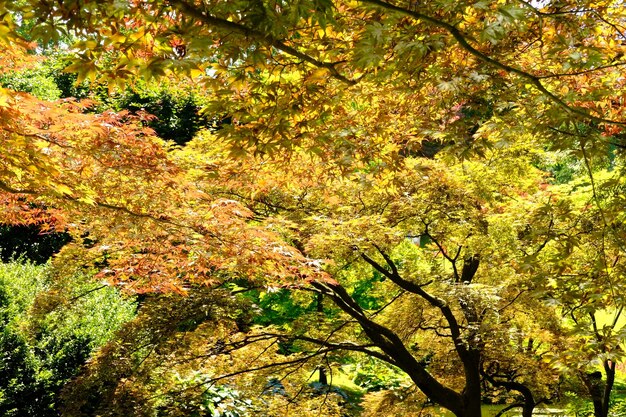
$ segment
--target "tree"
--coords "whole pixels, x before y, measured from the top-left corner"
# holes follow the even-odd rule
[[[33,38],[56,39],[63,30],[77,33],[76,62],[68,69],[78,72],[78,80],[97,77],[123,86],[135,77],[159,77],[172,73],[190,77],[212,96],[206,111],[232,119],[232,123],[179,152],[168,152],[128,115],[86,116],[76,104],[57,104],[39,116],[28,110],[40,104],[25,95],[8,110],[4,120],[24,123],[10,144],[26,152],[6,162],[9,167],[3,187],[11,211],[29,195],[28,213],[43,204],[85,223],[74,234],[90,233],[91,247],[72,245],[57,258],[102,264],[101,275],[133,291],[185,291],[194,282],[217,287],[238,277],[247,277],[246,288],[276,286],[323,295],[336,306],[331,314],[345,318],[339,329],[319,326],[329,333],[276,334],[272,337],[320,345],[323,351],[352,350],[390,362],[405,371],[427,396],[461,416],[479,416],[483,365],[491,350],[489,335],[502,335],[499,313],[530,301],[515,290],[547,292],[531,278],[541,257],[559,247],[549,219],[567,203],[550,191],[535,168],[547,148],[603,155],[608,141],[619,143],[623,123],[621,85],[623,8],[612,2],[545,3],[538,7],[526,2],[387,2],[383,1],[221,2],[160,1],[116,3],[95,1],[50,3],[34,0],[7,6],[23,19],[39,18],[32,31]],[[379,312],[361,304],[354,294],[359,279],[318,258],[356,265],[353,274],[380,275]],[[452,350],[463,375],[450,375],[441,364],[423,359],[444,349]],[[84,126],[80,138],[48,128],[61,125]],[[528,242],[518,236],[538,224],[548,232]],[[415,157],[432,155],[433,141],[443,148],[433,161]],[[408,247],[407,238],[427,241],[424,248]],[[529,219],[530,206],[549,211]],[[405,318],[403,303],[420,313]],[[35,145],[44,143],[51,153],[37,153]],[[573,132],[583,126],[587,129],[584,140]],[[436,335],[429,346],[421,331]],[[70,174],[79,163],[85,177]],[[365,339],[352,337],[360,328]]]
[[[580,379],[593,403],[595,416],[604,417],[609,415],[612,391],[616,375],[616,364],[623,360],[623,344],[624,338],[622,289],[623,279],[621,254],[624,240],[623,230],[616,220],[622,216],[622,209],[614,206],[617,188],[621,182],[620,175],[596,167],[589,175],[562,186],[562,191],[569,196],[563,199],[564,205],[554,213],[554,221],[548,233],[552,235],[538,280],[544,291],[543,297],[557,306],[568,323],[570,346],[563,353],[561,359],[576,377]]]
[[[406,168],[384,179],[364,172],[357,177],[318,184],[303,172],[290,182],[290,189],[278,186],[286,175],[272,166],[269,173],[263,168],[250,174],[265,179],[266,192],[250,196],[241,189],[229,192],[249,201],[253,210],[309,257],[333,260],[324,268],[335,280],[327,283],[312,283],[312,290],[322,294],[334,303],[341,313],[321,315],[314,313],[297,322],[302,326],[311,323],[314,327],[299,327],[293,340],[332,348],[364,352],[402,369],[429,398],[460,415],[481,412],[481,371],[489,354],[498,359],[502,353],[498,334],[511,328],[509,315],[533,303],[532,297],[520,297],[530,290],[528,276],[510,265],[523,262],[522,241],[518,238],[528,207],[547,197],[541,190],[541,173],[533,169],[521,152],[517,149],[491,150],[489,163],[467,161],[457,165],[422,159],[405,159]],[[374,303],[359,299],[356,287],[372,273],[372,268],[380,278],[368,281],[368,294],[375,299]],[[461,375],[446,369],[451,363],[464,370]],[[364,339],[356,337],[355,325],[362,328]],[[519,329],[521,339],[534,336]],[[308,286],[294,284],[294,289],[311,290]],[[424,247],[417,246],[409,240],[417,238]],[[512,176],[513,172],[524,173],[526,178]],[[193,141],[186,149],[193,152]],[[508,200],[514,198],[520,201],[515,204]],[[242,181],[240,175],[233,186]],[[283,334],[275,337],[291,338]]]
[[[173,83],[158,86],[146,85],[142,86],[138,83],[119,95],[109,96],[108,91],[102,87],[99,92],[100,100],[103,104],[99,107],[109,107],[116,111],[128,110],[133,113],[140,112],[147,112],[155,117],[146,121],[147,126],[153,128],[157,136],[163,139],[172,141],[179,145],[183,146],[190,140],[202,129],[208,129],[215,128],[216,122],[213,117],[202,112],[202,98],[188,86],[178,86]]]
[[[151,280],[148,273],[145,283],[137,285],[144,288],[163,286],[180,291],[187,272],[178,262],[165,262],[157,268],[152,267],[161,261],[160,255],[179,253],[181,262],[197,264],[191,274],[204,277],[218,269],[263,268],[264,253],[280,263],[271,237],[247,222],[249,213],[234,201],[202,195],[186,177],[187,172],[176,164],[163,141],[155,137],[153,131],[141,125],[141,116],[108,112],[94,114],[83,111],[90,104],[66,100],[43,102],[27,94],[2,90],[7,103],[0,110],[4,169],[0,177],[3,203],[0,218],[4,224],[25,225],[38,224],[43,231],[62,231],[70,233],[74,240],[69,256],[88,256],[83,262],[90,264],[95,259],[107,258],[109,268],[104,273],[125,281],[129,277],[128,268],[133,269],[137,277],[142,269],[168,278]],[[189,242],[197,242],[211,249],[210,256],[189,255]],[[241,263],[225,263],[236,252]],[[267,241],[266,252],[260,250],[257,241]],[[177,275],[181,278],[181,285],[176,285],[170,278]],[[285,271],[272,268],[271,275],[278,276]],[[300,258],[291,258],[285,264],[298,263]],[[235,251],[231,255],[221,254],[222,249]],[[177,269],[174,273],[165,272],[164,267]],[[121,234],[110,233],[118,227]],[[169,245],[161,244],[165,238]],[[259,256],[257,261],[250,259]]]
[[[407,108],[394,112],[422,122],[412,129],[397,129],[385,143],[401,143],[414,136],[411,142],[419,144],[429,130],[440,131],[441,119],[455,107],[484,92],[492,109],[508,109],[511,116],[536,115],[553,128],[573,117],[595,120],[614,118],[619,130],[619,93],[602,86],[620,82],[622,9],[612,3],[564,5],[548,3],[540,10],[525,2],[465,4],[426,3],[417,8],[409,2],[390,3],[378,0],[351,2],[308,1],[291,4],[238,1],[205,6],[183,0],[172,2],[129,2],[124,6],[85,1],[82,8],[72,2],[53,7],[44,2],[31,1],[20,13],[41,19],[32,31],[48,40],[66,29],[81,28],[83,36],[75,46],[79,54],[75,68],[83,78],[98,76],[123,81],[136,75],[157,76],[167,71],[185,73],[220,92],[215,98],[216,115],[225,112],[241,123],[234,129],[244,144],[246,135],[254,132],[260,152],[273,149],[277,142],[314,148],[319,142],[306,140],[331,135],[330,122],[341,129],[350,123],[338,109],[343,97],[354,95],[356,90],[381,97],[390,92],[407,94],[413,101],[396,100],[395,106]],[[441,96],[420,106],[418,96],[427,97],[437,90]],[[501,90],[489,98],[489,87]],[[63,19],[63,25],[53,26],[56,17]],[[456,132],[448,127],[443,134],[453,136]],[[122,9],[126,18],[118,18]]]

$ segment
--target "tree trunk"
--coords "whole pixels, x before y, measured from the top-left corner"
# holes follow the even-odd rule
[[[602,382],[602,374],[600,371],[589,373],[583,375],[583,380],[591,397],[594,407],[594,417],[608,417],[609,413],[610,402],[611,394],[615,379],[615,363],[606,359],[603,364],[603,365],[606,376],[606,381]]]
[[[319,383],[323,385],[328,385],[328,381],[325,367],[324,366],[320,366],[318,367],[319,375]]]
[[[591,397],[594,408],[594,417],[607,417],[608,413],[608,400],[610,397],[610,390],[607,396],[607,389],[602,380],[602,373],[599,371],[595,372],[580,375]]]
[[[458,417],[481,417],[481,381],[480,368],[482,344],[477,334],[475,339],[464,336],[454,311],[446,301],[425,291],[423,287],[402,277],[392,259],[378,246],[374,245],[386,262],[388,267],[384,267],[366,254],[360,254],[363,259],[399,287],[422,298],[432,306],[440,311],[442,317],[447,323],[456,353],[461,361],[465,375],[465,388],[461,394],[437,381],[419,361],[408,351],[401,338],[392,330],[372,320],[346,290],[338,282],[312,282],[313,287],[330,298],[337,306],[357,321],[367,337],[387,356],[386,360],[406,372],[416,385],[429,399],[450,411]],[[470,283],[474,277],[480,262],[478,256],[472,256],[465,260],[461,274],[456,273],[458,279]],[[479,316],[472,306],[462,306],[466,321],[472,325],[480,322]],[[474,344],[468,347],[468,339]]]
[[[480,417],[481,415],[482,395],[480,369],[480,361],[481,355],[479,350],[469,350],[463,359],[463,363],[466,382],[463,392],[463,398],[465,406],[466,417]]]
[[[535,406],[535,404],[533,400],[529,401],[525,398],[524,404],[522,410],[522,417],[532,417]]]
[[[615,379],[616,365],[614,361],[605,360],[603,364],[605,370],[606,378],[606,382],[604,388],[603,397],[602,412],[602,416],[596,416],[599,417],[607,417],[609,412],[610,398]]]
[[[465,399],[466,407],[465,411],[463,415],[457,417],[482,417],[481,405],[482,407],[481,395],[475,396],[474,394],[473,396],[469,396]]]

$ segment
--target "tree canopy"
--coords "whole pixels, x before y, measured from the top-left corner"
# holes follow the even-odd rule
[[[269,1],[25,1],[0,3],[4,11],[0,27],[3,88],[0,92],[0,221],[7,225],[36,225],[43,231],[67,232],[72,239],[51,262],[59,278],[86,270],[129,293],[151,294],[143,313],[120,334],[121,344],[108,346],[67,392],[106,393],[103,404],[68,404],[68,415],[117,415],[146,406],[172,411],[181,404],[147,401],[151,381],[174,381],[174,372],[186,373],[184,384],[209,384],[227,380],[254,387],[249,371],[282,372],[285,380],[306,362],[323,368],[357,354],[377,359],[402,372],[424,396],[461,417],[480,417],[482,399],[504,388],[528,417],[540,402],[554,400],[564,379],[579,379],[578,389],[592,400],[596,417],[607,417],[618,362],[623,358],[621,318],[624,303],[623,150],[626,7],[615,1],[331,1],[327,0]],[[81,99],[49,97],[21,87],[19,75],[51,56],[50,47],[64,50],[71,62],[64,71],[77,74],[76,85],[91,82]],[[151,107],[150,97],[164,97],[152,83],[162,82],[198,97],[191,132],[167,127],[163,98]],[[157,366],[171,355],[185,355],[173,344],[188,333],[189,368]],[[148,91],[146,106],[116,106],[102,97],[123,97],[131,91]],[[200,368],[209,373],[198,380],[189,375]],[[125,354],[132,345],[145,346],[132,354]]]

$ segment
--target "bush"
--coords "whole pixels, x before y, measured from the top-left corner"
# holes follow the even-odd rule
[[[40,314],[35,308],[40,298],[50,297],[53,286],[46,265],[38,266],[31,263],[12,262],[7,264],[0,264],[0,318],[2,325],[0,336],[0,416],[38,417],[57,416],[58,394],[65,383],[74,376],[95,349],[109,339],[121,324],[134,316],[134,304],[121,298],[115,290],[108,288],[86,293],[95,286],[85,277],[76,277],[73,290],[81,291],[86,294],[68,303],[58,304],[53,310]]]
[[[16,91],[29,93],[42,100],[54,101],[61,97],[61,91],[58,87],[54,79],[49,75],[48,70],[42,67],[19,72],[12,72],[0,75],[0,83],[3,87],[12,89]]]

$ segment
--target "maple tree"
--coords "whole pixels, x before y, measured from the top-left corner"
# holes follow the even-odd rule
[[[397,366],[432,400],[460,416],[479,416],[483,382],[523,392],[526,416],[541,398],[526,395],[531,388],[540,396],[554,378],[554,369],[545,369],[546,380],[532,379],[527,369],[540,361],[539,351],[522,347],[509,336],[559,345],[546,327],[558,333],[555,313],[575,310],[572,319],[581,322],[588,312],[598,349],[591,352],[586,366],[604,354],[607,390],[596,409],[597,417],[605,417],[621,337],[615,324],[600,330],[594,315],[607,302],[621,313],[622,298],[590,302],[591,294],[602,294],[621,281],[619,253],[624,237],[616,225],[624,212],[618,201],[599,203],[598,190],[577,190],[580,199],[595,202],[603,221],[589,231],[576,232],[587,213],[566,211],[569,197],[548,183],[547,172],[536,169],[557,149],[583,161],[606,156],[609,143],[621,145],[623,123],[624,10],[617,1],[533,4],[525,1],[449,2],[324,1],[198,2],[184,0],[109,2],[96,1],[56,2],[34,0],[5,4],[0,41],[20,45],[15,16],[33,22],[30,35],[46,42],[71,34],[76,58],[68,70],[77,72],[79,81],[98,78],[114,89],[137,78],[187,77],[207,92],[206,112],[220,121],[214,132],[201,134],[183,148],[170,147],[142,125],[142,115],[84,112],[90,104],[68,100],[51,103],[4,89],[0,98],[2,223],[36,223],[72,233],[76,241],[55,258],[61,275],[86,265],[99,265],[99,276],[132,292],[188,292],[198,283],[211,288],[237,284],[240,291],[276,286],[291,291],[300,303],[316,303],[320,307],[297,318],[302,328],[268,328],[247,341],[284,340],[326,353],[343,350],[369,355]],[[560,307],[527,327],[515,317],[544,299],[555,285]],[[500,345],[516,352],[515,363],[502,364]],[[600,260],[584,257],[599,241],[603,247]],[[15,48],[6,52],[17,64],[28,56]],[[590,294],[575,289],[583,276]],[[569,268],[581,269],[568,285]],[[365,282],[369,299],[358,298]],[[601,272],[606,286],[592,281]],[[553,269],[538,268],[545,260]],[[513,368],[504,379],[500,371]]]
[[[617,363],[623,361],[623,303],[621,297],[623,281],[621,271],[623,267],[621,258],[623,236],[619,220],[623,209],[613,206],[620,198],[616,191],[620,186],[620,175],[603,169],[596,169],[587,176],[564,186],[568,197],[563,199],[563,205],[558,211],[548,233],[558,235],[558,240],[549,245],[545,260],[547,268],[541,271],[537,276],[546,292],[545,297],[552,303],[556,304],[569,319],[570,347],[562,352],[561,360],[580,378],[593,402],[595,416],[602,417],[609,415],[612,389],[615,383]],[[580,188],[575,193],[570,192],[575,188]]]
[[[521,322],[514,326],[510,321],[533,304],[532,298],[526,300],[525,293],[530,290],[529,277],[522,268],[516,268],[526,257],[518,233],[523,230],[525,211],[546,196],[540,188],[541,176],[520,154],[522,147],[493,151],[487,163],[467,161],[458,165],[406,158],[406,168],[385,181],[364,173],[356,178],[316,184],[303,173],[293,176],[305,180],[298,189],[291,179],[289,190],[267,184],[272,193],[250,198],[256,212],[270,211],[267,222],[284,233],[290,241],[310,257],[334,260],[326,269],[338,282],[312,284],[314,289],[327,296],[346,315],[328,314],[327,322],[314,313],[299,324],[314,323],[307,333],[295,335],[292,340],[366,353],[401,368],[429,398],[460,415],[480,411],[482,373],[489,373],[489,363],[503,362],[501,346],[516,344],[511,332],[515,328],[520,339],[539,338],[532,329]],[[358,288],[365,284],[370,301],[358,299]],[[366,335],[365,341],[353,336],[359,333],[353,326],[358,326]],[[378,273],[379,279],[368,279],[371,268]],[[511,173],[525,172],[515,183]],[[420,240],[421,247],[407,241],[407,237]],[[272,173],[253,173],[268,180]],[[282,181],[285,174],[278,171],[276,181]],[[512,204],[508,199],[518,198],[521,205]]]

